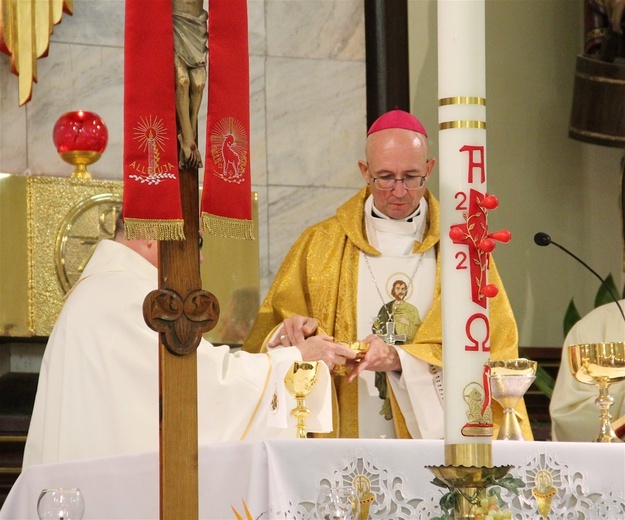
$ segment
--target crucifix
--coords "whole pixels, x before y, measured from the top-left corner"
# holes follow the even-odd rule
[[[201,289],[199,243],[200,222],[206,232],[230,238],[253,238],[249,168],[249,62],[247,27],[247,4],[245,0],[210,0],[210,17],[203,8],[204,0],[170,0],[157,10],[151,9],[150,0],[135,0],[126,3],[126,55],[133,66],[125,68],[125,154],[124,218],[127,236],[159,241],[159,288],[146,297],[143,308],[146,323],[159,333],[160,461],[160,518],[198,518],[198,476],[197,349],[203,333],[212,329],[217,321],[220,306],[213,295]],[[197,144],[198,113],[205,84],[209,45],[214,45],[210,57],[211,80],[207,118],[207,153],[201,156]],[[225,140],[236,137],[238,168],[231,174],[237,181],[219,175],[227,147],[214,144],[220,139]],[[199,199],[198,168],[203,165],[205,170],[202,203]]]
[[[197,137],[197,119],[206,73],[206,54],[197,56],[197,67],[185,67],[180,55],[188,53],[189,49],[175,45],[176,87],[176,102],[178,129],[181,203],[186,241],[159,241],[159,289],[148,294],[144,302],[144,317],[149,326],[159,332],[160,472],[160,518],[199,518],[198,481],[197,349],[203,333],[209,331],[216,325],[219,313],[219,305],[214,295],[202,290],[199,268],[200,259],[199,244],[199,192],[198,171],[201,161],[195,141]],[[185,13],[198,19],[200,27],[206,27],[206,14],[202,8],[203,0],[172,0],[174,29],[177,30],[177,16]],[[189,81],[179,81],[184,75]]]
[[[379,337],[387,343],[387,344],[392,345],[399,341],[401,342],[405,342],[407,338],[405,334],[395,334],[395,324],[392,320],[385,323],[386,333],[382,334],[375,334]]]

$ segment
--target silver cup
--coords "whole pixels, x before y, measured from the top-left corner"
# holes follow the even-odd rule
[[[537,362],[522,358],[498,361],[491,360],[488,362],[490,369],[490,378],[492,397],[501,404],[504,414],[497,440],[525,440],[520,425],[516,416],[515,407],[536,378]]]

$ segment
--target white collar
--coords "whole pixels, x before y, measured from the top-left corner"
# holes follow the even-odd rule
[[[373,197],[370,195],[365,202],[364,211],[365,219],[365,227],[369,243],[380,251],[380,242],[378,238],[378,234],[391,234],[397,236],[402,236],[409,240],[422,242],[424,234],[426,218],[428,210],[428,205],[426,199],[422,198],[418,207],[412,215],[400,220],[392,219],[385,215],[380,218],[372,216],[375,210],[376,215],[380,212],[374,208],[373,201]],[[412,222],[408,222],[407,219],[413,217]]]
[[[421,207],[421,203],[413,212],[413,213],[402,219],[392,219],[388,216],[384,214],[378,209],[375,206],[372,195],[370,195],[366,202],[367,204],[370,200],[371,202],[370,212],[374,217],[378,218],[400,222],[411,222],[420,215]],[[365,204],[365,209],[367,212],[367,207]]]

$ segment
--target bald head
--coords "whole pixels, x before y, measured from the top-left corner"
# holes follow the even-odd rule
[[[126,239],[122,213],[120,212],[116,220],[114,241],[122,244],[131,249],[143,257],[154,266],[158,268],[158,244],[156,240],[148,240],[134,239],[130,240]]]

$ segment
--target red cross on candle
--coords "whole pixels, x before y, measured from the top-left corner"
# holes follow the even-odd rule
[[[468,246],[468,261],[471,278],[471,293],[472,301],[486,309],[486,298],[491,298],[497,295],[498,289],[495,285],[486,283],[486,270],[488,266],[489,255],[495,248],[497,242],[506,243],[510,241],[511,235],[508,230],[502,230],[489,234],[486,217],[488,211],[496,208],[499,203],[497,198],[492,195],[484,194],[471,188],[469,195],[469,205],[468,212],[464,213],[465,223],[451,226],[449,234],[454,244],[463,244]]]

